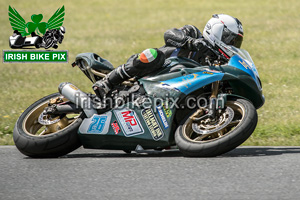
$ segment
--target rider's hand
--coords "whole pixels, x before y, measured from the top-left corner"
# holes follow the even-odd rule
[[[192,51],[199,51],[205,47],[208,45],[205,42],[203,38],[197,38],[199,39],[192,38],[188,38],[187,45],[188,49]]]
[[[111,90],[112,86],[108,81],[109,80],[103,79],[101,80],[100,80],[94,83],[92,87],[96,95],[101,98],[104,98],[107,93]]]

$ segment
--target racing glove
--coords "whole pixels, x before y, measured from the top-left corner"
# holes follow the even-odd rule
[[[112,86],[108,81],[107,79],[101,80],[100,80],[94,83],[92,87],[94,91],[97,96],[103,99],[107,93],[111,90]]]
[[[205,48],[207,48],[207,45],[204,39],[203,38],[199,38],[197,39],[187,36],[187,40],[186,44],[188,49],[192,51],[200,51],[204,49]]]

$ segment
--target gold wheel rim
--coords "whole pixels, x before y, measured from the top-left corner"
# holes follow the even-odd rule
[[[217,132],[216,132],[209,134],[203,134],[203,135],[195,133],[192,128],[192,123],[193,123],[192,119],[188,118],[188,119],[184,124],[182,129],[183,135],[188,141],[196,143],[202,143],[214,141],[223,137],[230,134],[234,129],[240,125],[243,120],[245,116],[245,110],[244,106],[240,103],[235,101],[228,101],[226,105],[227,106],[233,109],[234,113],[234,117],[232,121],[229,124],[229,125]]]
[[[77,114],[69,114],[62,118],[57,122],[53,124],[49,125],[43,125],[38,122],[38,119],[41,114],[47,106],[49,102],[49,101],[54,100],[52,99],[57,97],[53,97],[53,98],[47,100],[41,103],[31,110],[25,117],[22,123],[22,126],[25,133],[32,136],[41,137],[46,135],[53,134],[66,128],[75,122],[78,118],[81,113]],[[63,98],[63,101],[69,101],[65,98]]]

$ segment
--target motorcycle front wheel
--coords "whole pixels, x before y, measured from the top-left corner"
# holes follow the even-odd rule
[[[257,124],[258,119],[256,110],[252,103],[243,99],[235,99],[233,100],[227,101],[226,105],[227,109],[224,109],[217,120],[213,121],[206,120],[202,120],[199,122],[194,122],[190,117],[193,113],[190,116],[183,120],[177,129],[175,135],[175,140],[178,147],[185,157],[211,157],[220,155],[232,150],[243,143],[247,139],[248,139],[255,129]],[[193,129],[196,125],[197,130]]]
[[[64,98],[58,93],[54,93],[43,98],[37,101],[27,108],[21,115],[17,121],[14,128],[13,134],[13,138],[16,146],[20,152],[27,156],[37,158],[57,157],[62,156],[76,149],[81,146],[77,132],[80,125],[84,117],[84,113],[70,113],[63,115],[55,117],[52,116],[47,119],[47,115],[42,114],[45,108],[49,105],[49,100],[54,101],[59,97],[65,101],[69,101]],[[49,124],[44,125],[39,122],[41,118]]]

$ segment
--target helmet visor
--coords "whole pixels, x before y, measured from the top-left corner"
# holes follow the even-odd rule
[[[231,31],[226,27],[224,27],[222,37],[222,39],[221,39],[225,44],[235,46],[233,47],[239,48],[241,47],[243,39],[243,35],[241,34],[237,34]]]

